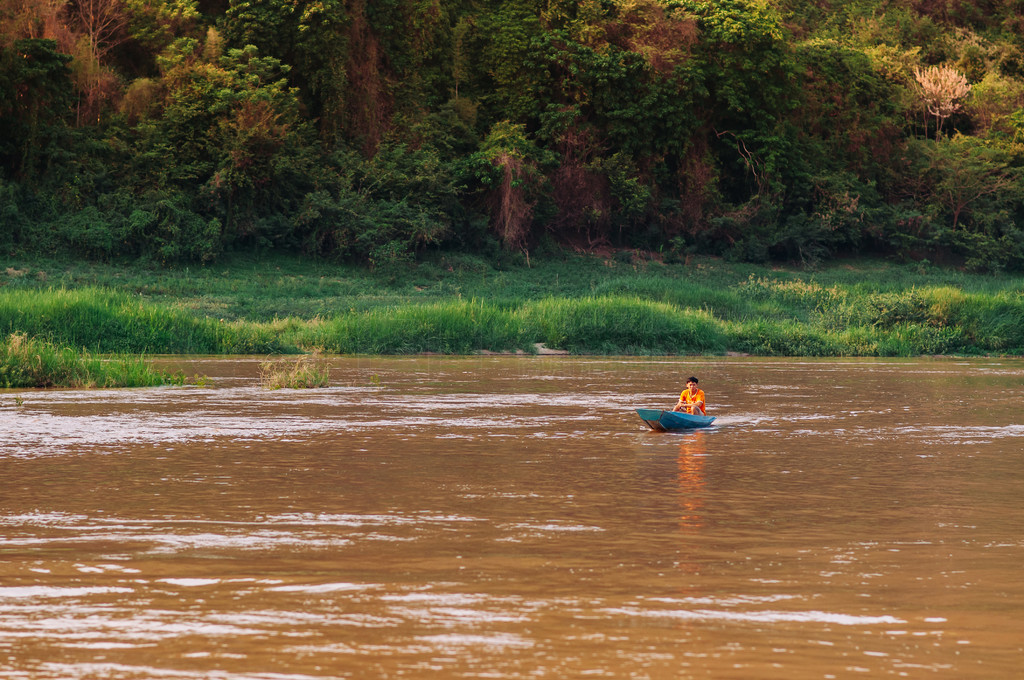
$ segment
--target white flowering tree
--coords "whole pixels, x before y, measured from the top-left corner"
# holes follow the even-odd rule
[[[943,65],[924,68],[915,68],[914,73],[925,108],[926,112],[936,118],[936,139],[939,138],[944,121],[961,108],[963,100],[971,90],[971,86],[963,75],[953,67]]]

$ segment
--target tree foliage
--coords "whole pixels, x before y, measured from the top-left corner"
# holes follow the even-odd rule
[[[551,240],[578,248],[644,248],[678,254],[697,250],[742,259],[787,259],[811,262],[840,253],[869,251],[947,261],[973,268],[1019,268],[1024,260],[1020,224],[1024,217],[1024,50],[1018,36],[1024,15],[1015,5],[911,2],[810,3],[804,0],[278,0],[13,0],[0,7],[0,242],[7,251],[71,252],[97,258],[146,258],[163,262],[205,261],[236,248],[289,248],[320,257],[355,258],[382,267],[409,262],[426,248],[491,249],[495,243],[524,252]]]

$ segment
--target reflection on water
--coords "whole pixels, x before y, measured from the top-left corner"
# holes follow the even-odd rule
[[[94,678],[581,677],[839,678],[852,676],[1013,678],[1024,655],[1023,509],[1021,505],[1024,361],[886,361],[432,358],[336,359],[330,389],[262,391],[253,360],[195,359],[169,366],[214,377],[216,387],[96,391],[61,390],[0,395],[0,678]],[[711,429],[678,434],[649,432],[632,409],[674,404],[681,378],[697,370],[716,406]],[[772,406],[780,388],[787,393],[786,413]]]
[[[694,432],[681,434],[681,440],[677,462],[678,468],[679,495],[681,508],[680,525],[684,532],[693,532],[699,530],[703,525],[701,514],[704,505],[703,496],[705,484],[704,467],[707,454],[704,439],[708,433],[699,430]]]

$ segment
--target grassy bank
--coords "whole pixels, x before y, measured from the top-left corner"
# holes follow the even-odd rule
[[[96,288],[62,289],[1,288],[0,293],[0,337],[18,333],[64,345],[107,353],[262,353],[294,351],[294,347],[281,344],[273,324],[248,323],[243,321],[225,322],[200,316],[156,302],[148,302],[124,292]]]
[[[785,270],[704,260],[669,265],[620,254],[606,258],[562,256],[496,267],[474,257],[444,257],[400,271],[384,272],[277,257],[266,261],[241,258],[206,269],[165,271],[38,261],[15,263],[0,278],[0,335],[16,333],[94,352],[271,354],[318,350],[331,353],[397,354],[422,352],[531,351],[536,343],[581,354],[718,354],[728,352],[783,356],[905,356],[939,354],[1024,354],[1024,279],[973,275],[955,271],[868,261],[850,262],[815,271]]]

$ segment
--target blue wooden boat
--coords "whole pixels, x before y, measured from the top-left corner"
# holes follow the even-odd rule
[[[653,409],[637,409],[637,413],[651,429],[658,431],[668,431],[694,429],[709,426],[716,418],[711,416],[694,415],[683,412],[666,411]]]

